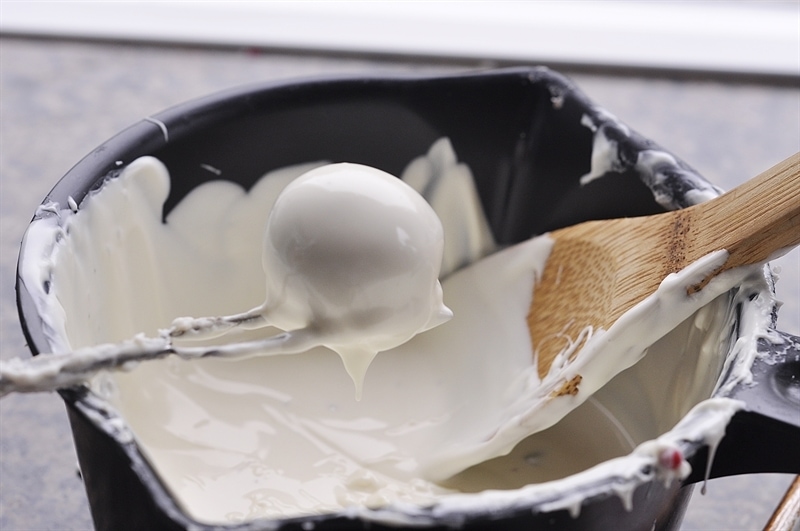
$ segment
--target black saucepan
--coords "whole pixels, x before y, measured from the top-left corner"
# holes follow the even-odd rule
[[[621,125],[594,105],[567,79],[544,68],[523,68],[441,77],[340,78],[248,86],[175,107],[131,126],[90,153],[63,177],[45,199],[65,206],[70,195],[77,201],[138,156],[152,155],[164,161],[172,176],[172,188],[165,209],[169,210],[194,187],[217,176],[195,170],[202,163],[225,169],[222,178],[231,178],[248,188],[268,170],[302,162],[322,160],[359,162],[399,175],[407,161],[421,154],[438,138],[449,137],[460,159],[471,168],[496,241],[509,245],[549,230],[587,220],[651,214],[691,205],[691,190],[709,185],[680,159],[659,167],[660,179],[654,180],[637,169],[636,160],[641,151],[663,148]],[[95,525],[99,529],[213,529],[192,521],[170,495],[133,441],[124,438],[106,423],[97,420],[116,415],[84,386],[60,391],[66,403]],[[710,477],[759,472],[800,473],[800,339],[783,334],[783,343],[762,343],[763,356],[751,368],[756,385],[738,386],[728,395],[746,401],[747,407],[734,415],[710,467]],[[704,479],[709,450],[701,441],[686,440],[682,448],[694,471],[683,483],[666,484],[652,477],[635,490],[630,511],[608,489],[586,498],[577,517],[565,510],[547,511],[538,506],[511,505],[465,514],[463,518],[438,517],[435,508],[420,508],[412,525],[437,529],[666,529],[678,527],[691,491],[690,484]],[[353,518],[344,513],[276,521],[263,521],[229,526],[224,529],[385,529],[390,525]],[[601,179],[583,187],[578,180],[590,170],[594,135],[585,117],[618,143],[618,163]],[[17,278],[19,316],[33,355],[50,350],[28,288]]]

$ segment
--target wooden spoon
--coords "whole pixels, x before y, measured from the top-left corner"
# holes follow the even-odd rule
[[[588,326],[606,330],[623,314],[655,291],[666,277],[714,251],[727,250],[729,254],[727,261],[700,283],[689,288],[690,293],[700,291],[717,273],[740,266],[757,264],[778,256],[800,243],[800,152],[735,189],[713,200],[685,209],[652,216],[588,222],[549,233],[554,243],[543,273],[534,288],[533,302],[528,318],[532,343],[537,356],[539,377],[547,375],[555,357],[569,347],[573,357],[579,352],[582,332]],[[577,382],[568,382],[564,392],[571,395],[577,392]]]

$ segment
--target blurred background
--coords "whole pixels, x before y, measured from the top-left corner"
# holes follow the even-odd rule
[[[314,76],[398,73],[453,73],[515,65],[546,65],[571,77],[589,97],[643,134],[672,150],[714,183],[728,190],[800,149],[800,5],[799,1],[725,2],[574,1],[412,2],[239,2],[1,1],[0,13],[0,357],[28,356],[16,314],[14,288],[17,253],[27,222],[50,188],[72,165],[112,135],[140,119],[181,102],[245,83]],[[56,395],[9,397],[0,402],[0,530],[80,530],[92,528],[63,404]],[[711,480],[706,496],[694,493],[682,530],[762,530],[793,477],[785,475],[764,474]],[[772,264],[778,275],[779,329],[800,336],[800,252],[796,251]]]
[[[451,2],[235,1],[101,1],[33,1],[3,1],[1,31],[9,33],[135,40],[185,44],[250,46],[323,52],[382,54],[427,58],[475,60],[534,61],[551,65],[571,65],[741,73],[772,76],[797,76],[798,59],[797,1],[697,1],[693,2],[625,1],[495,1]]]

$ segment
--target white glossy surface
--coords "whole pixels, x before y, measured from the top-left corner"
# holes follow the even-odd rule
[[[670,482],[690,471],[679,452],[675,462],[667,458],[686,437],[716,444],[739,403],[709,397],[726,350],[733,305],[743,304],[737,378],[743,378],[771,306],[759,269],[718,276],[699,296],[687,298],[685,288],[717,263],[714,255],[667,279],[656,294],[605,331],[596,331],[575,364],[555,363],[552,373],[539,381],[526,320],[536,279],[552,245],[545,235],[490,255],[461,257],[472,264],[450,275],[444,282],[446,301],[457,314],[450,323],[417,336],[377,358],[367,381],[364,402],[352,401],[325,348],[296,356],[184,362],[172,358],[96,378],[91,387],[121,411],[142,449],[181,504],[199,521],[217,522],[348,509],[380,521],[385,517],[369,508],[438,504],[438,511],[469,512],[508,504],[545,502],[548,509],[568,508],[577,515],[584,497],[597,494],[604,477],[618,477],[613,492],[629,505],[634,487],[654,476]],[[348,317],[353,307],[374,314],[374,308],[359,301],[362,277],[376,271],[379,283],[394,279],[393,266],[407,260],[406,242],[418,243],[400,276],[411,267],[414,291],[425,295],[422,305],[399,317],[401,325],[412,320],[414,332],[425,328],[442,307],[436,276],[442,241],[439,220],[418,195],[392,176],[346,165],[283,169],[266,176],[248,193],[230,182],[218,181],[198,187],[161,223],[160,211],[169,189],[169,177],[156,159],[140,159],[84,202],[68,220],[55,252],[40,261],[49,273],[43,276],[27,265],[25,278],[50,278],[50,290],[40,294],[41,308],[58,323],[53,344],[95,344],[151,330],[177,313],[222,313],[251,305],[254,293],[267,291],[267,302],[257,311],[268,322],[318,335],[342,333],[351,344],[369,327]],[[483,218],[480,211],[452,211],[443,224],[468,232]],[[565,462],[558,450],[570,442],[564,435],[590,440],[594,451]],[[361,255],[357,264],[338,254],[343,245],[351,252],[363,243],[368,252],[387,248],[389,264]],[[553,391],[579,372],[583,378],[578,395],[553,398]],[[577,424],[570,412],[595,394],[605,397],[588,403],[598,411]],[[330,193],[341,194],[353,217],[327,211]],[[401,308],[410,290],[403,281],[389,306]],[[680,402],[665,408],[661,398],[676,394],[664,380],[681,387]],[[632,385],[657,400],[628,403]],[[315,323],[319,312],[333,312],[329,330]],[[254,264],[261,239],[265,239],[262,272]],[[744,286],[736,296],[721,295],[734,283]],[[385,221],[359,227],[388,209]],[[554,431],[523,440],[560,422],[566,422]],[[271,332],[247,328],[240,338]],[[127,268],[127,282],[118,282],[120,267]],[[398,226],[411,232],[394,241]],[[520,450],[502,459],[519,442]],[[456,181],[470,188],[472,179]]]
[[[442,302],[442,288],[438,280],[444,244],[442,224],[430,205],[412,188],[397,178],[379,170],[361,165],[340,163],[311,170],[290,183],[277,198],[267,220],[262,255],[262,262],[266,279],[266,299],[260,311],[266,323],[284,330],[305,331],[307,345],[324,345],[340,355],[360,395],[367,368],[377,353],[403,344],[417,334],[446,322],[453,314]]]

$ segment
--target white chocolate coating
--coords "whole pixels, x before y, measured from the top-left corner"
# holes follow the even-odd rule
[[[314,341],[339,353],[360,394],[366,368],[377,353],[399,346],[417,334],[445,322],[453,314],[442,302],[442,289],[438,279],[443,252],[443,231],[441,222],[429,204],[412,188],[392,175],[363,165],[340,163],[314,169],[296,179],[282,191],[268,217],[264,239],[262,261],[267,283],[265,303],[261,311],[267,323],[283,330],[307,329]]]

